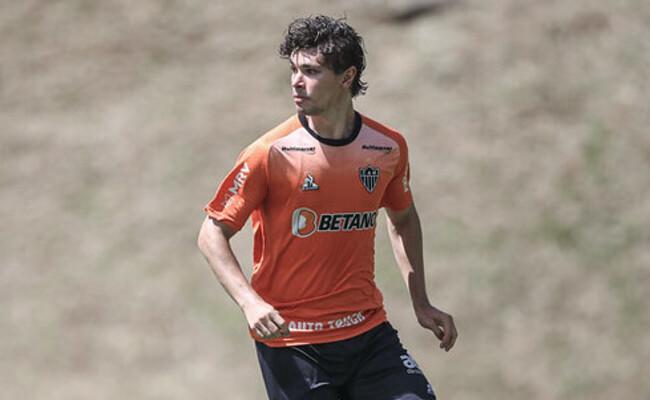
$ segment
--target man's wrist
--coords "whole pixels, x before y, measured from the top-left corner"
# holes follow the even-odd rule
[[[423,299],[413,299],[412,304],[414,311],[417,313],[424,310],[432,308],[432,306],[427,297]]]
[[[244,311],[253,307],[256,307],[259,303],[263,301],[259,296],[254,293],[249,293],[241,299],[238,303],[241,309]]]

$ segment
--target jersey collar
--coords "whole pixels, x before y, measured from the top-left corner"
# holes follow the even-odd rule
[[[321,136],[310,128],[307,120],[305,115],[300,113],[298,117],[304,129],[312,136],[320,142],[332,146],[343,146],[349,144],[355,140],[359,133],[361,129],[362,123],[362,119],[360,114],[355,110],[355,118],[354,125],[352,133],[348,137],[341,139],[334,139],[326,138]]]

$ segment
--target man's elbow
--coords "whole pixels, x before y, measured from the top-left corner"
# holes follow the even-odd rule
[[[197,246],[201,252],[201,253],[205,255],[209,250],[210,240],[208,237],[209,235],[207,231],[204,223],[201,227],[198,234],[196,244],[197,242]]]
[[[204,255],[208,254],[215,244],[218,239],[219,230],[217,225],[212,218],[206,217],[203,222],[198,235],[197,240],[197,245],[200,250]]]
[[[417,224],[419,221],[419,217],[416,210],[413,204],[411,206],[405,209],[397,211],[389,210],[388,217],[391,223],[388,225],[392,225],[391,229],[392,228],[398,231],[404,229],[409,226],[413,224]]]
[[[226,243],[229,241],[230,237],[234,235],[234,230],[222,223],[210,217],[206,217],[198,234],[197,243],[198,248],[205,254],[211,251],[214,247],[220,243]]]

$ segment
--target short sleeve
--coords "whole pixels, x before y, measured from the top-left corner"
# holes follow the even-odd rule
[[[257,146],[252,146],[243,151],[240,155],[234,167],[221,183],[214,197],[206,206],[204,210],[210,216],[236,230],[241,230],[249,216],[263,201],[267,192],[267,171],[266,167],[267,157],[267,152]]]
[[[399,146],[400,154],[395,173],[388,185],[385,191],[382,199],[381,206],[389,208],[393,210],[402,210],[408,207],[412,204],[412,196],[409,185],[410,175],[409,170],[408,149],[405,141],[402,141]]]

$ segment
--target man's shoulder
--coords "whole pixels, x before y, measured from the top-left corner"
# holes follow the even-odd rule
[[[403,135],[397,130],[385,124],[379,122],[365,115],[362,115],[363,124],[378,134],[384,135],[398,143],[401,147],[406,146],[406,141]]]

